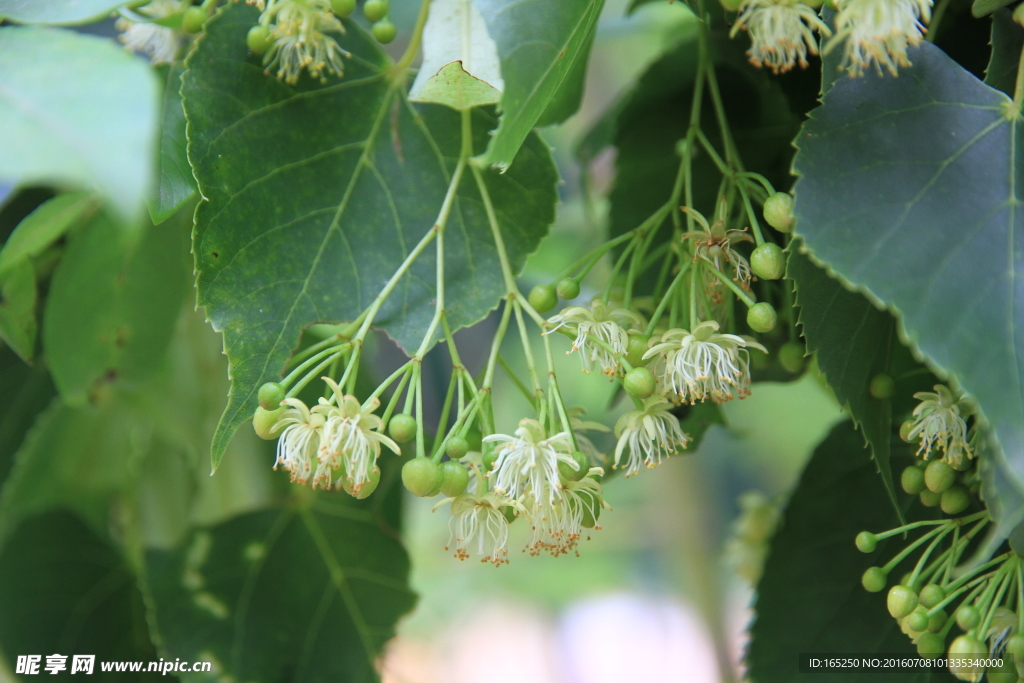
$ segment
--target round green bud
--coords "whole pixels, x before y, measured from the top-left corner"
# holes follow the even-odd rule
[[[261,406],[256,409],[253,419],[253,426],[256,433],[261,439],[268,440],[277,439],[284,430],[284,425],[276,429],[274,429],[285,409],[283,406],[273,410],[267,410]]]
[[[926,507],[934,507],[939,505],[941,501],[941,494],[925,489],[919,493],[919,499],[922,505]]]
[[[938,633],[943,630],[948,620],[948,616],[945,610],[940,610],[929,617],[928,628],[926,629],[932,633]]]
[[[878,399],[886,399],[891,397],[894,393],[895,383],[892,377],[885,373],[879,373],[872,378],[869,385],[869,390],[872,396]]]
[[[868,592],[877,593],[884,589],[887,582],[887,575],[880,567],[871,567],[866,570],[862,576],[862,585]]]
[[[546,313],[554,309],[558,302],[558,297],[553,287],[549,284],[540,284],[533,287],[528,296],[529,304],[540,314]]]
[[[630,335],[628,339],[627,348],[627,360],[633,368],[644,366],[650,363],[653,358],[644,359],[643,356],[648,351],[650,338],[645,335]]]
[[[901,439],[909,444],[914,441],[910,435],[916,423],[911,419],[901,423],[899,434]]]
[[[955,485],[942,492],[940,502],[940,506],[943,512],[950,515],[955,515],[961,513],[969,507],[971,500],[968,490],[963,485]]]
[[[977,607],[973,605],[962,605],[957,610],[955,614],[956,624],[965,631],[969,631],[978,626],[981,620],[981,614]]]
[[[805,352],[804,343],[793,341],[782,345],[779,350],[778,357],[780,365],[787,371],[791,373],[795,373],[799,372],[804,368],[805,360]]]
[[[469,428],[464,435],[468,445],[468,450],[475,451],[482,451],[482,440],[483,436],[481,430],[475,426]]]
[[[399,414],[393,416],[390,420],[388,427],[389,434],[397,443],[406,443],[412,440],[416,436],[418,425],[416,418],[406,414]]]
[[[447,497],[455,497],[465,492],[469,482],[469,472],[463,465],[455,461],[448,461],[441,464],[440,468],[442,479],[440,487],[443,495]]]
[[[943,639],[939,634],[929,632],[921,635],[915,640],[917,647],[918,654],[923,658],[927,659],[941,657],[945,651],[945,644]]]
[[[485,444],[485,448],[482,453],[482,462],[484,474],[490,472],[493,468],[498,458],[498,454],[494,449],[493,444]]]
[[[570,277],[560,279],[556,286],[556,291],[559,297],[565,300],[572,300],[578,297],[580,293],[580,285],[577,279]]]
[[[518,519],[515,509],[511,506],[502,506],[500,510],[510,525],[512,523]]]
[[[924,607],[930,609],[943,601],[946,596],[946,591],[939,585],[931,583],[924,586],[919,593],[919,601]]]
[[[583,515],[581,525],[585,528],[595,528],[601,512],[601,498],[588,491],[577,491],[582,507]]]
[[[1012,19],[1017,23],[1022,26],[1024,26],[1024,5],[1018,5],[1015,9],[1012,15]]]
[[[901,578],[899,583],[912,589],[916,594],[923,588],[924,582],[920,576],[915,580],[911,582],[912,572],[906,572]]]
[[[365,17],[371,22],[377,22],[384,18],[388,12],[388,4],[387,0],[366,0],[363,9]]]
[[[405,463],[402,469],[402,480],[405,487],[416,496],[427,497],[432,495],[439,489],[442,479],[442,474],[439,466],[430,459],[423,457],[417,457]]]
[[[397,34],[397,28],[391,20],[386,17],[376,22],[371,27],[372,33],[377,41],[383,44],[387,44],[393,41]]]
[[[657,381],[653,373],[647,367],[634,367],[626,373],[623,379],[623,386],[626,392],[632,397],[640,399],[645,399],[652,395],[655,391],[657,387]]]
[[[862,531],[856,536],[855,543],[857,548],[863,553],[871,553],[876,549],[878,540],[876,535],[867,531]]]
[[[764,204],[764,217],[768,224],[777,230],[784,233],[791,233],[795,223],[793,208],[794,201],[792,196],[787,193],[778,192],[768,197]]]
[[[267,382],[260,387],[258,391],[258,401],[260,406],[267,410],[275,410],[281,406],[281,402],[285,399],[286,395],[284,387],[280,384],[276,382]]]
[[[905,625],[910,629],[919,633],[927,630],[929,618],[925,609],[919,605],[915,610],[905,617]]]
[[[1018,633],[1011,636],[1006,642],[1005,651],[1015,658],[1017,660],[1024,660],[1024,635]]]
[[[774,329],[777,323],[777,313],[773,306],[767,302],[758,302],[748,309],[746,320],[751,329],[757,332],[766,333]]]
[[[343,490],[350,495],[358,499],[365,499],[375,491],[379,484],[380,480],[380,468],[374,467],[370,474],[370,478],[368,482],[364,483],[357,493],[347,477],[342,477],[341,482]]]
[[[350,16],[356,7],[356,0],[331,0],[331,7],[332,11],[336,16],[344,18]]]
[[[896,619],[901,619],[914,611],[918,604],[918,597],[915,591],[911,588],[905,585],[896,585],[890,588],[887,598],[887,608],[892,617]]]
[[[779,246],[773,243],[764,243],[754,249],[750,258],[751,271],[759,278],[767,280],[776,280],[782,277],[785,271],[785,257]]]
[[[567,463],[563,462],[559,462],[558,467],[560,478],[566,481],[579,481],[587,475],[591,466],[591,462],[588,455],[579,451],[572,453],[572,457],[579,469],[574,469]]]
[[[924,472],[921,468],[912,465],[905,468],[901,475],[901,485],[904,491],[910,494],[917,494],[925,490]]]
[[[262,25],[257,25],[250,29],[247,34],[246,40],[249,50],[258,55],[264,54],[271,44],[271,37],[269,28]]]
[[[926,467],[924,473],[925,483],[928,490],[937,493],[941,493],[951,487],[956,482],[956,472],[949,464],[942,460],[932,460]]]
[[[968,633],[959,636],[953,640],[948,649],[948,658],[961,661],[956,663],[950,662],[949,671],[959,680],[970,681],[979,681],[984,670],[984,668],[969,660],[983,659],[987,657],[988,651],[986,644],[976,637]],[[967,664],[965,666],[956,664]]]
[[[206,12],[201,7],[193,6],[186,10],[182,18],[182,29],[186,32],[192,34],[197,33],[201,30],[207,18]]]
[[[468,440],[458,434],[449,438],[446,444],[446,452],[448,456],[454,460],[458,460],[465,456],[469,449]]]

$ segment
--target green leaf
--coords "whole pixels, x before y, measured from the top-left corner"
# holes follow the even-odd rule
[[[985,83],[1013,97],[1016,86],[1017,74],[1021,52],[1024,47],[1024,28],[1012,19],[1012,12],[1008,9],[999,9],[992,15],[991,54],[985,74]]]
[[[37,257],[55,242],[95,213],[99,206],[96,197],[86,192],[74,192],[57,196],[43,203],[19,223],[0,251],[0,283],[10,272],[28,259]]]
[[[1014,0],[974,0],[971,8],[971,12],[974,17],[982,17],[992,13],[1001,8],[1012,3]]]
[[[192,198],[196,192],[196,183],[186,154],[186,123],[180,95],[180,79],[184,69],[178,65],[173,65],[167,69],[166,82],[162,98],[160,137],[158,143],[157,162],[157,184],[147,202],[151,219],[154,224],[162,223]]]
[[[784,510],[782,523],[772,539],[761,580],[757,586],[756,615],[746,659],[751,681],[778,683],[797,683],[809,677],[797,671],[800,653],[883,653],[916,657],[916,649],[887,611],[884,592],[875,594],[864,591],[860,579],[865,569],[893,556],[905,543],[899,538],[881,541],[873,554],[860,553],[853,542],[857,533],[864,530],[880,532],[900,525],[899,518],[887,500],[887,493],[876,474],[874,465],[864,457],[863,439],[848,421],[838,424],[814,452]],[[954,679],[946,672],[874,671],[869,673],[845,673],[834,678],[853,683],[929,683]],[[914,498],[901,494],[901,507],[907,512]]]
[[[59,680],[129,681],[124,673],[103,673],[100,663],[114,661],[155,661],[159,658],[149,639],[142,600],[130,568],[120,554],[79,520],[66,512],[53,512],[24,522],[0,556],[0,646],[12,666],[17,655],[43,655],[38,678],[52,678],[45,669],[47,654],[67,655],[66,669]],[[70,677],[72,656],[90,654],[96,657],[92,676],[80,672]],[[170,680],[155,673],[139,673],[129,679],[141,681]]]
[[[477,4],[497,45],[504,87],[499,109],[502,114],[499,125],[481,161],[504,170],[508,168],[535,125],[546,125],[562,121],[576,111],[580,102],[585,65],[604,0],[477,0]]]
[[[311,507],[255,512],[197,531],[175,551],[151,551],[146,555],[147,583],[156,624],[168,658],[214,660],[216,669],[235,680],[256,682],[290,680],[357,683],[377,680],[375,662],[383,644],[393,635],[397,619],[412,608],[416,598],[407,586],[408,558],[397,540],[385,532],[371,514],[359,509],[334,505],[330,500],[345,495],[339,492],[313,498]]]
[[[0,349],[0,387],[5,388],[0,394],[0,486],[5,481],[13,464],[13,458],[38,413],[45,409],[55,394],[55,388],[45,369],[40,366],[30,367],[17,357],[10,348]]]
[[[861,429],[893,506],[900,515],[890,463],[890,442],[892,435],[892,400],[874,398],[868,391],[872,377],[880,373],[891,373],[892,346],[895,341],[895,319],[887,313],[879,310],[861,294],[850,291],[791,246],[786,277],[794,282],[796,304],[799,308],[799,322],[810,353],[816,354],[818,365],[841,405],[848,408],[856,426]]]
[[[37,292],[35,272],[31,262],[26,259],[10,272],[6,278],[0,282],[0,339],[7,343],[22,359],[29,363],[33,360],[37,328],[36,308]]]
[[[88,23],[102,19],[111,14],[113,10],[124,4],[123,0],[116,2],[109,0],[0,0],[0,17],[15,23],[69,25]]]
[[[189,155],[205,200],[197,208],[194,241],[199,298],[216,330],[223,331],[233,384],[229,403],[213,443],[213,462],[216,467],[233,432],[255,411],[257,387],[279,377],[304,327],[314,323],[354,320],[370,303],[436,219],[460,148],[460,114],[434,104],[415,109],[381,71],[386,61],[374,42],[353,25],[342,45],[352,53],[345,82],[322,85],[305,79],[296,90],[264,74],[258,59],[250,56],[245,44],[246,33],[256,20],[255,8],[232,3],[206,24],[206,34],[191,55],[182,86],[190,140]],[[453,328],[479,321],[505,292],[491,231],[470,173],[466,173],[457,194],[445,239],[446,311]],[[518,271],[553,222],[557,176],[547,145],[532,134],[517,158],[517,168],[506,174],[484,173],[513,268]],[[417,347],[433,315],[435,259],[432,247],[416,261],[374,321],[404,348]],[[484,110],[473,110],[474,147],[482,152],[495,119]]]
[[[148,66],[107,39],[58,29],[7,26],[0,29],[0,73],[5,74],[0,96],[0,181],[78,186],[99,190],[126,221],[136,218],[152,184],[154,162],[150,154],[156,134],[158,94],[156,84]]]
[[[148,229],[131,253],[119,236],[124,230],[102,213],[68,239],[67,249],[53,276],[44,316],[43,342],[48,362],[62,397],[71,405],[81,405],[112,381],[134,382],[144,377],[159,363],[168,342],[188,287],[187,233],[183,225],[169,225]]]
[[[800,175],[796,192],[797,229],[816,259],[874,300],[897,311],[909,339],[936,368],[956,376],[964,389],[975,396],[994,430],[1018,489],[1024,479],[1024,303],[1024,235],[1019,205],[1024,192],[1024,166],[1019,119],[1011,114],[1014,104],[1002,93],[983,84],[933,46],[926,43],[909,55],[913,64],[896,79],[868,75],[863,78],[838,80],[811,116],[797,140],[796,172]],[[1008,519],[998,527],[1004,536],[1010,531]]]

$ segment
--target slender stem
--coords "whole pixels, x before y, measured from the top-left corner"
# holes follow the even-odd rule
[[[882,568],[886,575],[893,570],[899,563],[913,552],[925,542],[941,532],[942,528],[937,528],[932,530],[925,534],[916,541],[912,543],[905,548]]]
[[[346,342],[337,346],[325,349],[314,355],[295,368],[282,380],[282,384],[288,388],[296,378],[307,370],[311,366],[328,355],[332,361],[335,354],[342,354],[351,348],[350,343]],[[293,387],[287,394],[290,398],[296,395],[308,383],[308,379],[298,388]],[[311,374],[316,375],[318,370]]]
[[[938,4],[929,23],[928,29],[926,33],[926,40],[929,42],[934,42],[935,35],[935,31],[938,27],[950,3],[950,0],[941,0]]]
[[[396,65],[396,70],[403,71],[409,67],[412,63],[419,51],[422,40],[422,36],[427,19],[429,15],[430,0],[422,0],[420,10],[408,46]]]
[[[756,303],[753,298],[738,286],[726,275],[709,263],[705,261],[700,264],[712,273],[731,290],[749,307],[753,306]]]
[[[536,410],[535,396],[530,391],[522,382],[515,373],[502,356],[498,354],[497,360],[505,372],[508,377],[520,391],[534,410]]]
[[[363,405],[367,405],[372,400],[379,397],[393,382],[401,376],[407,375],[413,361],[409,360],[401,366],[378,386],[370,396],[366,400]]]
[[[1014,102],[1018,109],[1020,110],[1024,101],[1024,49],[1022,49],[1018,65],[1017,76],[1015,84],[1014,98]]]
[[[746,189],[740,184],[738,188],[746,210],[750,221],[752,231],[753,231],[756,243],[759,246],[765,243],[756,214]]]
[[[382,417],[382,423],[386,425],[389,421],[407,383],[412,373],[407,371],[402,377],[391,398]]]
[[[511,316],[511,302],[507,298],[505,304],[502,316],[498,329],[492,341],[492,345],[485,372],[481,385],[481,389],[490,389],[493,384],[494,369],[499,355],[500,347],[506,333],[509,320]]]
[[[686,261],[666,291],[654,312],[645,331],[646,336],[651,336],[658,322],[662,316],[666,307],[670,305],[676,289],[679,286],[687,272],[692,265],[692,261]]]

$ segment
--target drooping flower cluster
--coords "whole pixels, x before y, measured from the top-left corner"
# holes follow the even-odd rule
[[[947,386],[939,384],[934,386],[934,392],[918,392],[913,396],[921,402],[915,407],[905,435],[909,441],[921,441],[917,453],[927,461],[936,453],[941,452],[941,458],[955,468],[960,467],[964,457],[973,458],[975,454],[969,441],[967,425],[962,413],[970,408],[961,397],[959,400]]]
[[[119,40],[131,51],[148,55],[152,64],[156,65],[174,62],[180,49],[184,35],[181,31],[156,23],[160,20],[182,12],[188,5],[182,0],[153,0],[135,11],[148,21],[134,21],[123,16],[117,20],[115,26],[120,33]]]
[[[826,37],[831,35],[831,29],[819,18],[815,9],[797,0],[746,0],[741,6],[741,12],[729,35],[734,36],[741,30],[747,31],[751,40],[751,47],[747,53],[752,64],[759,67],[766,66],[776,73],[783,73],[798,65],[802,68],[808,67],[807,54],[818,55],[817,39],[814,34],[815,29]]]
[[[311,77],[325,81],[324,73],[341,77],[344,73],[343,57],[347,54],[328,33],[344,33],[345,29],[339,19],[332,14],[329,0],[249,0],[250,4],[256,4],[262,11],[259,24],[269,27],[271,44],[264,57],[267,74],[276,70],[276,77],[290,84],[297,83],[303,70],[308,70]]]
[[[883,68],[895,77],[898,73],[898,68],[911,66],[907,56],[907,47],[918,46],[923,39],[927,24],[931,19],[932,0],[837,0],[840,10],[836,18],[836,35],[825,48],[830,51],[837,44],[845,40],[844,57],[841,67],[851,76],[860,76],[867,69],[873,69],[881,76]]]
[[[450,523],[451,537],[449,544],[455,546],[455,557],[461,560],[467,559],[473,554],[480,556],[482,562],[489,562],[497,566],[507,562],[507,550],[509,531],[509,519],[504,510],[512,511],[513,500],[493,492],[487,492],[479,495],[463,494],[451,501],[452,518]]]
[[[577,334],[570,353],[578,351],[584,372],[590,372],[596,362],[603,374],[613,376],[621,374],[620,356],[626,353],[628,341],[628,330],[643,328],[644,322],[638,313],[624,308],[613,308],[603,301],[598,299],[589,306],[571,306],[549,319],[547,323],[553,327],[545,334],[549,334],[563,327],[574,330]]]
[[[374,412],[380,405],[374,398],[364,406],[354,396],[346,395],[334,381],[324,377],[334,393],[333,401],[321,398],[318,405],[310,409],[298,398],[286,398],[282,403],[287,407],[274,429],[283,429],[278,442],[276,467],[280,466],[292,473],[292,481],[307,484],[312,476],[312,486],[330,488],[335,485],[342,486],[354,496],[361,497],[364,488],[380,476],[376,463],[383,444],[395,453],[400,455],[400,448],[393,440],[380,432],[383,422]]]

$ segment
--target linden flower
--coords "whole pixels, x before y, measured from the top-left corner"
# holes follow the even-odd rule
[[[838,0],[840,10],[836,18],[836,34],[825,48],[826,52],[842,41],[846,41],[842,67],[853,77],[862,75],[865,68],[873,67],[881,77],[883,66],[893,76],[898,75],[898,67],[911,66],[907,56],[908,46],[917,46],[922,41],[926,25],[931,18],[932,0]]]
[[[396,454],[400,454],[400,448],[393,440],[379,431],[383,424],[381,418],[373,413],[380,404],[375,398],[364,407],[353,395],[344,395],[339,386],[330,378],[324,377],[325,382],[332,388],[337,405],[331,405],[324,399],[312,411],[324,414],[326,418],[318,454],[319,463],[314,478],[314,486],[319,483],[329,488],[333,482],[333,471],[344,465],[344,475],[353,494],[358,497],[358,493],[370,480],[383,444]]]
[[[152,64],[156,65],[173,62],[177,55],[181,42],[181,32],[151,21],[138,22],[122,17],[115,24],[116,29],[121,32],[119,39],[128,49],[136,53],[144,53],[148,55]],[[152,20],[158,20],[181,12],[184,4],[179,0],[154,0],[143,7],[137,9],[138,13]]]
[[[535,419],[522,419],[514,435],[495,434],[485,437],[484,441],[499,444],[496,448],[497,458],[488,476],[495,476],[494,491],[518,500],[527,494],[531,495],[536,506],[555,503],[560,491],[558,464],[564,462],[574,469],[578,467],[571,455],[573,451],[572,441],[568,432],[561,432],[546,438],[544,427]]]
[[[280,466],[291,473],[291,481],[306,484],[313,473],[313,463],[320,445],[326,420],[325,416],[315,408],[312,413],[303,402],[296,398],[287,398],[281,403],[287,407],[273,428],[274,432],[284,426],[277,445],[277,456],[274,469]]]
[[[263,59],[267,74],[277,68],[276,77],[290,84],[296,84],[303,69],[307,69],[312,77],[325,81],[324,72],[341,77],[344,72],[343,57],[347,55],[326,32],[345,33],[343,25],[331,12],[329,0],[269,0],[260,19],[261,25],[269,25],[273,42]]]
[[[817,11],[803,3],[792,0],[745,0],[741,6],[741,12],[730,33],[731,37],[741,30],[747,30],[752,44],[747,53],[752,64],[758,67],[766,66],[776,73],[784,73],[798,64],[802,68],[808,67],[807,54],[817,55],[817,42],[812,30],[817,30],[825,36],[831,36],[831,30],[818,16]]]
[[[616,375],[620,373],[620,366],[618,356],[626,353],[628,342],[627,330],[631,327],[642,328],[645,322],[637,313],[623,308],[612,308],[600,300],[595,300],[589,308],[584,306],[570,306],[546,322],[553,327],[544,334],[550,334],[564,326],[572,330],[575,325],[576,336],[571,353],[579,350],[584,373],[589,373],[595,362],[600,366],[603,374]]]
[[[490,562],[496,566],[507,562],[507,547],[509,522],[501,508],[513,505],[514,501],[490,492],[481,495],[463,494],[452,500],[451,509],[453,517],[449,524],[450,534],[449,545],[444,547],[447,551],[454,540],[456,557],[461,560],[469,559],[472,550],[481,557],[481,562]]]
[[[602,487],[596,480],[588,476],[577,482],[568,482],[554,503],[549,505],[541,504],[537,505],[530,495],[523,500],[524,507],[534,512],[527,513],[531,521],[532,537],[525,550],[535,556],[543,552],[548,552],[555,557],[575,551],[584,528],[600,529],[596,524],[602,502]],[[592,468],[591,472],[603,474],[601,468]]]
[[[678,418],[668,411],[672,404],[664,397],[655,395],[645,400],[643,409],[631,411],[621,416],[616,424],[615,431],[618,441],[614,455],[615,468],[619,467],[623,454],[627,452],[625,468],[627,478],[641,471],[644,467],[651,468],[661,464],[663,456],[673,455],[685,449],[690,437],[681,429]]]
[[[754,348],[766,353],[766,348],[754,341],[734,334],[718,334],[719,324],[715,321],[706,321],[697,325],[692,332],[682,329],[670,329],[653,343],[643,358],[660,358],[655,367],[659,372],[665,391],[676,395],[679,401],[694,403],[710,398],[714,403],[722,403],[738,396],[742,398],[750,394],[749,349]]]
[[[964,455],[973,459],[974,454],[968,442],[966,422],[961,415],[961,408],[958,400],[946,385],[934,385],[935,392],[919,392],[913,395],[922,402],[913,410],[912,425],[906,435],[910,441],[921,440],[917,453],[927,460],[931,457],[933,450],[941,450],[943,460],[955,467],[959,466]]]
[[[731,229],[726,230],[724,217],[720,217],[712,224],[700,213],[688,207],[680,207],[683,211],[693,218],[702,228],[698,231],[690,231],[683,234],[683,240],[693,240],[694,248],[694,260],[703,259],[720,271],[725,272],[725,264],[731,265],[734,272],[734,281],[738,282],[742,288],[748,289],[752,275],[748,260],[732,249],[733,245],[741,241],[754,242],[753,237],[744,230]],[[721,207],[723,215],[728,205],[723,201]],[[713,278],[708,284],[717,284],[717,279]]]

